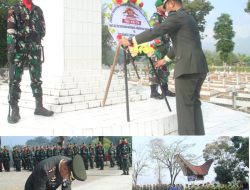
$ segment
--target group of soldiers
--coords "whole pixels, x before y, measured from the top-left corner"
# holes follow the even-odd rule
[[[215,184],[205,183],[207,184],[191,185],[186,185],[184,186],[180,184],[172,185],[163,184],[151,185],[142,185],[144,186],[133,185],[133,186],[132,190],[240,190],[244,189],[244,184],[233,184],[227,185],[219,184]]]
[[[122,139],[124,140],[120,140],[119,144],[115,147],[112,142],[106,152],[103,147],[101,142],[95,145],[89,144],[88,146],[84,143],[80,145],[73,144],[69,144],[66,146],[56,146],[58,145],[50,146],[41,146],[31,147],[27,146],[19,148],[14,147],[11,155],[10,152],[5,146],[0,152],[0,171],[2,171],[2,164],[5,171],[10,171],[10,156],[12,155],[13,162],[13,166],[15,171],[21,171],[21,169],[32,171],[37,164],[43,160],[51,157],[60,155],[70,157],[72,160],[75,155],[79,154],[82,156],[86,170],[94,168],[94,165],[101,170],[104,170],[104,161],[110,161],[110,167],[114,167],[116,162],[120,170],[124,170],[123,171],[124,176],[129,174],[129,168],[132,162],[132,155],[131,148],[126,139]]]

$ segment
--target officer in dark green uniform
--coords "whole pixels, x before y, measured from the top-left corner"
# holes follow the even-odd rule
[[[157,37],[167,34],[170,36],[173,46],[173,47],[162,60],[157,61],[156,67],[160,67],[166,63],[166,61],[175,58],[175,67],[174,72],[176,99],[176,105],[178,124],[178,129],[179,135],[204,135],[205,133],[202,114],[200,96],[201,87],[205,79],[208,72],[208,65],[204,53],[202,49],[200,35],[198,26],[194,18],[186,11],[182,7],[182,0],[164,0],[163,4],[169,14],[166,21],[156,26],[137,35],[131,39],[121,38],[121,45],[127,46],[139,44],[153,40]]]
[[[162,95],[161,96],[158,92],[158,88],[159,82],[156,77],[153,69],[150,64],[150,75],[149,80],[150,78],[151,96],[149,97],[157,99],[162,99],[163,95],[170,96],[175,96],[175,94],[168,89],[168,78],[170,73],[169,72],[169,67],[172,62],[170,62],[172,61],[168,62],[160,68],[156,68],[156,71],[161,81],[163,89]],[[170,39],[168,35],[162,35],[154,40],[153,44],[155,49],[154,55],[156,58],[156,60],[160,60],[164,58],[164,57],[170,49]],[[155,4],[157,11],[154,13],[149,22],[151,27],[154,27],[162,23],[166,20],[165,10],[163,7],[163,0],[157,0]]]
[[[41,8],[33,4],[31,0],[22,0],[20,3],[10,8],[8,12],[7,29],[7,33],[8,55],[9,63],[14,65],[14,73],[9,76],[13,76],[10,80],[10,92],[9,103],[11,107],[11,114],[8,118],[8,123],[17,123],[20,119],[19,109],[18,102],[20,98],[21,93],[20,84],[22,77],[24,66],[28,66],[30,72],[31,84],[32,91],[36,101],[36,108],[34,114],[37,115],[48,116],[52,116],[53,112],[48,110],[43,107],[42,96],[43,95],[42,88],[41,74],[42,72],[41,51],[42,51],[41,41],[45,34],[45,22]]]
[[[44,160],[37,165],[34,169],[34,170],[27,180],[25,186],[25,190],[56,190],[60,185],[62,190],[71,190],[71,182],[75,179],[82,181],[86,180],[87,177],[83,161],[80,155],[76,155],[73,159],[73,160],[67,157],[63,156],[54,156]]]

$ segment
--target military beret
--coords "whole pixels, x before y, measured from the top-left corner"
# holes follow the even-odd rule
[[[87,177],[87,176],[83,160],[81,156],[80,155],[76,155],[73,159],[74,160],[69,161],[69,166],[74,178],[81,181],[85,181]]]
[[[159,6],[163,5],[163,0],[156,0],[155,5],[155,7],[159,7]]]

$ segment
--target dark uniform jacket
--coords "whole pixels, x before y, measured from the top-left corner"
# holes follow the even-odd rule
[[[158,25],[155,27],[135,36],[137,43],[139,44],[150,41],[156,38],[165,34],[169,35],[172,41],[173,47],[172,51],[167,54],[170,59],[173,59],[175,56],[175,66],[174,77],[177,78],[185,74],[206,73],[208,72],[208,68],[205,56],[202,50],[201,45],[199,32],[197,24],[193,17],[189,14],[182,8],[175,12],[171,12],[163,23]]]
[[[35,168],[30,176],[26,182],[25,186],[25,190],[56,190],[61,184],[62,186],[62,190],[71,190],[71,183],[68,181],[63,181],[63,179],[60,174],[59,169],[59,164],[61,160],[70,160],[70,158],[63,156],[54,156],[40,162]]]

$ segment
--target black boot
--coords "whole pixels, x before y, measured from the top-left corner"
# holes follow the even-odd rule
[[[171,97],[175,97],[175,93],[171,92],[168,88],[168,84],[166,83],[164,84],[163,84],[162,88],[163,86],[163,91],[165,92],[162,92],[162,96],[163,95]]]
[[[40,115],[48,117],[52,116],[54,113],[53,111],[50,111],[43,107],[42,98],[43,97],[36,97],[36,108],[34,114],[36,115]]]
[[[11,105],[10,104],[11,108],[11,112],[8,116],[8,123],[13,124],[17,123],[20,119],[21,118],[20,116],[18,104],[18,101],[14,101],[10,103]]]
[[[158,85],[156,84],[152,84],[154,85],[150,85],[151,89],[151,93],[150,98],[159,99],[163,99],[163,96],[162,95],[158,93],[157,89]]]

